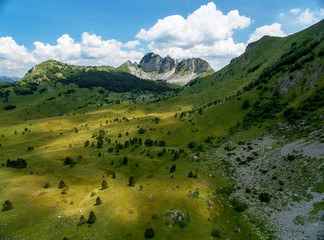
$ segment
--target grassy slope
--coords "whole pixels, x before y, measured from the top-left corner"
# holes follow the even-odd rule
[[[101,107],[88,106],[77,111],[77,99],[82,97],[80,107],[90,101],[97,102],[99,96],[96,90],[92,91],[85,89],[69,96],[63,96],[51,102],[45,100],[67,90],[69,86],[57,86],[53,93],[29,95],[21,97],[10,97],[9,102],[18,106],[15,110],[0,111],[0,132],[5,137],[0,137],[1,163],[5,163],[9,157],[12,161],[18,157],[25,158],[29,165],[27,169],[18,170],[4,167],[0,168],[0,203],[8,199],[13,202],[14,209],[0,213],[0,238],[51,239],[61,239],[65,236],[71,239],[89,238],[100,239],[142,239],[146,227],[153,227],[156,234],[155,239],[210,239],[213,225],[224,239],[263,239],[262,235],[249,225],[241,213],[235,212],[225,199],[213,194],[216,189],[229,185],[232,181],[213,173],[212,166],[202,153],[197,153],[187,149],[188,142],[194,140],[205,145],[206,136],[225,137],[229,129],[244,119],[245,115],[249,110],[242,110],[242,104],[245,99],[250,99],[251,105],[261,96],[256,89],[243,93],[240,97],[206,107],[208,103],[234,95],[245,86],[255,80],[265,66],[281,56],[284,51],[294,42],[299,42],[310,33],[305,31],[300,34],[281,39],[275,38],[263,38],[246,54],[232,61],[233,76],[228,66],[213,75],[197,80],[201,82],[185,89],[178,97],[150,104],[124,102]],[[116,141],[123,142],[135,136],[143,139],[166,140],[166,153],[160,157],[156,155],[164,148],[155,146],[150,148],[142,146],[124,149],[119,152],[108,153],[107,149]],[[164,213],[169,209],[181,209],[189,212],[191,221],[188,226],[182,229],[177,226],[171,228],[165,225]],[[291,106],[297,106],[314,92],[314,88],[302,91],[305,87],[300,80],[282,100],[291,100]],[[100,130],[106,130],[106,136],[112,140],[111,144],[105,143],[101,150],[94,147],[84,147],[84,141],[96,142],[92,136]],[[92,209],[97,214],[97,222],[90,227],[76,225],[82,213],[86,218]],[[76,161],[79,154],[84,157],[72,168],[63,165],[64,158],[68,156]],[[264,128],[250,128],[242,138],[245,140],[262,132]],[[57,187],[58,183],[62,178],[69,187],[68,193],[63,195]],[[183,112],[202,107],[202,115],[196,112],[181,119],[179,115]],[[95,197],[89,197],[94,190],[102,199],[104,204],[94,207]],[[182,149],[186,150],[175,162],[171,150]],[[200,199],[192,199],[187,196],[190,191],[195,191],[199,187]],[[190,170],[198,172],[200,179],[190,179],[186,177]],[[253,73],[247,74],[248,69],[260,63],[263,60],[263,65]],[[129,176],[134,176],[136,181],[135,187],[127,187]],[[107,180],[109,188],[105,190],[98,190],[103,179]],[[129,157],[129,163],[125,166],[120,163],[125,155]],[[323,74],[321,72],[316,85],[323,86]],[[172,174],[168,173],[172,164],[176,164],[177,170]],[[145,134],[137,134],[140,126],[147,130]],[[49,189],[42,188],[47,181],[52,185]],[[199,162],[195,163],[192,158],[199,154]],[[208,200],[215,202],[213,208],[207,204]],[[27,152],[28,146],[34,146],[35,150]],[[152,121],[156,117],[161,118],[158,124]],[[314,69],[304,74],[307,79]],[[116,173],[116,179],[111,178],[111,173]],[[121,120],[125,115],[130,121]],[[280,112],[276,121],[281,121]],[[143,190],[139,190],[139,185],[143,185]],[[319,51],[322,44],[314,51]],[[269,81],[268,86],[275,84]],[[113,122],[117,116],[119,121]],[[73,130],[76,126],[78,133]],[[39,112],[36,108],[40,104]],[[99,157],[98,152],[104,155]]]

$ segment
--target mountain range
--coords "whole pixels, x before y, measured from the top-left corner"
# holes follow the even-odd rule
[[[143,57],[139,63],[133,63],[130,61],[128,61],[116,69],[118,69],[126,71],[143,79],[160,80],[164,80],[170,83],[186,84],[187,82],[200,76],[206,76],[213,73],[215,71],[210,67],[209,63],[199,58],[193,58],[185,59],[181,61],[175,60],[168,56],[164,58],[157,54],[152,53],[148,53]]]
[[[1,76],[0,77],[0,82],[14,82],[20,80],[20,78],[16,77]]]

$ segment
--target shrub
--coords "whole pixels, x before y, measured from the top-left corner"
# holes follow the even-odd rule
[[[27,162],[23,159],[19,158],[18,157],[16,161],[14,160],[11,161],[9,158],[6,163],[6,167],[19,168],[26,168],[27,166]]]
[[[196,141],[192,141],[188,143],[188,147],[189,149],[193,149],[197,147],[197,142]]]
[[[59,189],[67,187],[66,183],[65,183],[62,179],[59,183],[58,187]]]
[[[90,145],[90,141],[88,140],[86,140],[84,144],[84,147],[88,147]]]
[[[3,205],[3,207],[2,211],[4,211],[11,210],[13,207],[12,202],[8,200],[7,199]]]
[[[64,165],[72,165],[73,164],[73,160],[69,157],[66,157],[64,161]]]
[[[233,206],[235,211],[238,212],[242,212],[248,208],[247,204],[242,202],[235,198],[231,201],[231,203]]]
[[[91,224],[95,223],[96,219],[96,216],[94,212],[92,210],[89,215],[88,222],[90,224]]]
[[[11,110],[16,108],[16,106],[14,105],[8,105],[4,107],[4,110]]]
[[[108,185],[106,181],[107,180],[103,180],[101,184],[102,189],[101,187],[102,190],[108,188]]]
[[[128,159],[126,155],[123,160],[123,165],[127,165],[128,163]]]
[[[81,217],[80,217],[78,225],[82,225],[86,223],[86,219],[85,218],[82,214]]]
[[[147,238],[153,238],[155,234],[155,233],[153,229],[154,228],[148,228],[145,230],[144,237]]]
[[[147,131],[145,129],[141,128],[138,130],[138,134],[143,134]]]
[[[133,176],[132,175],[129,179],[129,183],[128,186],[135,186],[135,180]]]
[[[259,198],[261,202],[264,202],[269,203],[271,199],[271,195],[270,194],[266,192],[262,192],[261,194],[260,192]]]
[[[242,108],[244,110],[248,109],[250,106],[250,102],[247,98],[243,103]]]
[[[155,142],[151,139],[149,138],[145,140],[144,144],[148,147],[152,147],[154,143]]]
[[[176,166],[177,165],[173,164],[170,169],[170,173],[171,173],[175,172],[176,168]]]
[[[100,197],[98,197],[97,196],[95,205],[101,205],[102,203],[102,201]]]

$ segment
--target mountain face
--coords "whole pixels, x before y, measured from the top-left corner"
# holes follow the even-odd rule
[[[0,77],[0,82],[12,82],[20,80],[20,78],[16,77],[1,76]]]
[[[108,66],[79,66],[71,65],[57,61],[50,60],[32,67],[20,82],[34,83],[35,84],[43,82],[60,82],[64,84],[68,84],[72,83],[81,88],[85,88],[102,87],[107,90],[115,92],[126,92],[134,90],[142,90],[156,92],[161,92],[173,90],[163,82],[158,82],[145,79],[141,79],[136,76],[124,71],[118,71],[112,67]],[[34,91],[29,91],[26,93],[31,93]]]
[[[166,80],[167,82],[184,84],[188,82],[193,79],[203,75],[208,75],[214,72],[214,71],[207,62],[199,58],[195,58],[185,59],[181,61],[175,60],[168,56],[164,58],[157,54],[151,53],[147,53],[141,60],[139,64],[128,61],[118,68],[118,69],[126,71],[137,76],[141,78],[155,80]]]

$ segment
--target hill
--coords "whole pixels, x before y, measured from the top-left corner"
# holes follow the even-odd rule
[[[209,63],[199,58],[195,58],[185,59],[181,61],[175,60],[168,56],[163,58],[157,54],[151,53],[147,53],[141,60],[139,64],[128,61],[116,69],[123,71],[125,71],[144,79],[159,80],[164,80],[170,83],[175,83],[183,85],[191,80],[203,75],[209,75],[215,71],[210,67]]]
[[[63,82],[72,75],[49,70],[55,63],[45,62],[46,66],[32,70],[19,83],[0,83],[0,152],[0,202],[3,206],[0,217],[0,239],[140,239],[154,235],[154,239],[321,239],[323,235],[323,174],[324,48],[324,20],[298,33],[283,38],[265,37],[248,46],[244,54],[232,60],[230,64],[214,74],[192,80],[179,91],[152,92],[144,90],[125,92],[114,92],[101,86],[83,87],[81,81]],[[58,69],[74,67],[60,63]],[[102,69],[107,72],[116,70]]]
[[[142,79],[125,72],[117,71],[112,67],[106,66],[80,66],[70,65],[56,61],[50,60],[37,65],[28,71],[22,80],[22,82],[36,82],[47,81],[60,82],[64,84],[69,84],[73,83],[82,88],[102,87],[110,91],[117,92],[127,92],[133,90],[149,90],[153,92],[160,92],[173,90],[162,82],[158,82]]]

